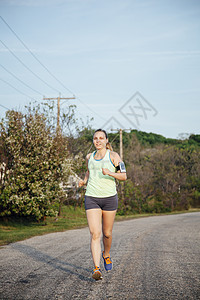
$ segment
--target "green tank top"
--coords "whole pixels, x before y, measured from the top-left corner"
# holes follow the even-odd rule
[[[108,175],[103,175],[102,170],[102,168],[106,168],[110,170],[111,172],[115,172],[115,167],[111,160],[110,155],[110,150],[107,150],[105,155],[103,159],[97,160],[94,157],[96,150],[92,153],[88,162],[89,176],[85,195],[89,196],[98,197],[108,197],[113,196],[117,193],[115,179],[112,177]]]

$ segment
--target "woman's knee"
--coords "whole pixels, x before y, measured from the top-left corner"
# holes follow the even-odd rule
[[[112,231],[105,231],[104,230],[103,235],[106,239],[108,239],[112,237]]]
[[[93,240],[97,240],[101,238],[101,232],[95,231],[96,232],[91,232],[91,237]]]

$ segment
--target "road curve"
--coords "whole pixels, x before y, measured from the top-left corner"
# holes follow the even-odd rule
[[[156,216],[114,223],[112,251],[111,256],[113,260],[113,270],[107,274],[103,269],[103,261],[101,266],[103,273],[103,280],[95,282],[91,277],[91,272],[93,267],[90,253],[89,242],[90,238],[88,228],[73,230],[36,237],[20,242],[14,243],[0,248],[0,300],[53,299],[145,299],[159,300],[176,299],[200,299],[200,212],[176,215]]]

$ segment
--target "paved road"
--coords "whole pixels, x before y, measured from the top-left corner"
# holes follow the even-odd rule
[[[61,233],[55,233],[29,239],[25,241],[14,243],[0,248],[0,299],[10,300],[45,299],[136,299],[164,299],[200,299],[200,213],[186,213],[188,214],[152,217],[114,223],[113,242],[111,254],[113,259],[114,267],[110,273],[103,272],[103,280],[95,282],[91,278],[92,263],[89,246],[89,233],[88,228],[73,230]]]

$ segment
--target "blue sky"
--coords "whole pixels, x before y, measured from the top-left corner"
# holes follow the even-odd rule
[[[126,129],[134,127],[142,131],[158,133],[168,137],[177,138],[180,133],[199,134],[200,94],[200,0],[106,0],[0,0],[0,16],[0,34],[1,38],[0,47],[1,62],[0,99],[0,116],[4,116],[6,110],[2,107],[21,109],[33,98],[40,102],[44,96],[49,97],[58,97],[59,91],[63,97],[70,97],[74,94],[77,98],[68,103],[77,105],[77,116],[84,119],[88,116],[95,119],[90,123],[94,128],[105,127],[105,129],[122,127]],[[33,53],[63,84],[65,88],[48,73],[33,57],[10,30],[3,20],[8,24]],[[33,72],[52,87],[46,85],[29,71],[12,55],[11,51]],[[31,87],[34,91],[22,84],[15,78],[9,72]],[[126,105],[126,111],[123,115],[120,109]],[[65,108],[66,102],[61,107]]]

